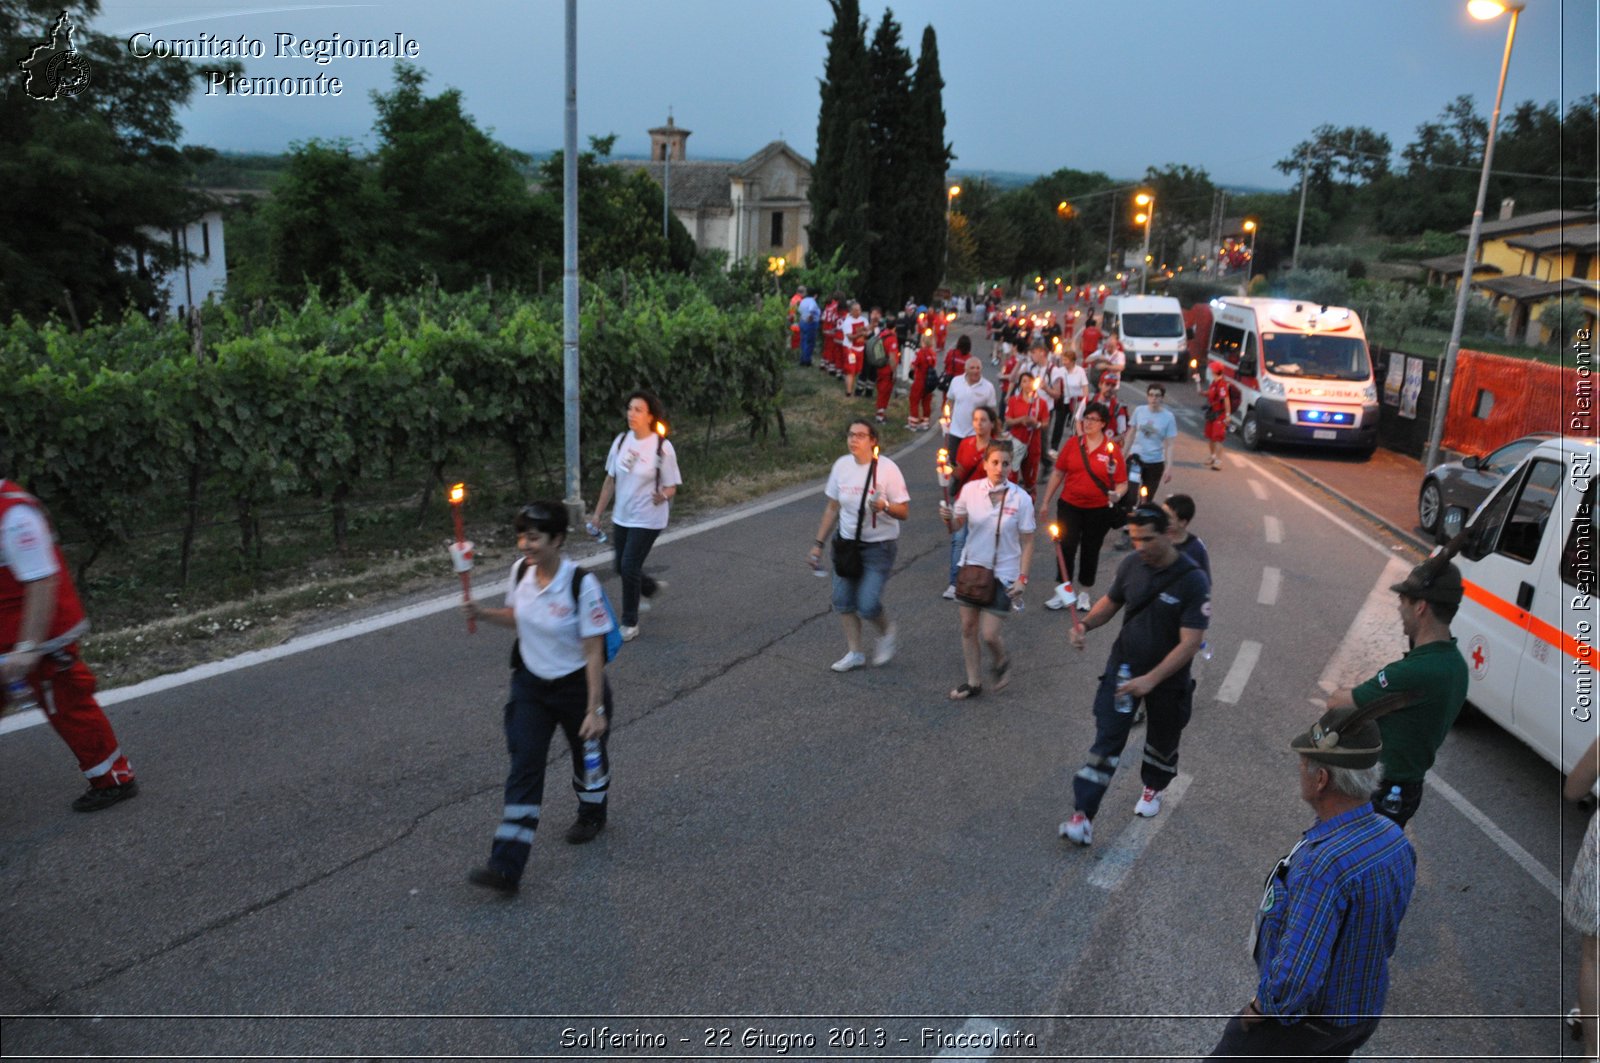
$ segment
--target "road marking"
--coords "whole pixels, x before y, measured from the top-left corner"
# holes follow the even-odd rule
[[[953,1036],[954,1044],[938,1053],[933,1059],[980,1059],[992,1057],[999,1047],[996,1034],[1010,1032],[1002,1029],[995,1020],[982,1017],[971,1017]],[[968,1044],[974,1047],[961,1047]]]
[[[1255,496],[1259,501],[1267,501],[1269,496],[1265,486],[1258,480],[1253,478],[1248,481],[1248,485]]]
[[[1133,817],[1133,821],[1124,828],[1114,843],[1103,852],[1096,866],[1086,879],[1090,885],[1108,891],[1114,890],[1121,884],[1155,836],[1170,818],[1171,811],[1179,802],[1192,781],[1192,776],[1180,772],[1162,794],[1162,811],[1154,818]]]
[[[1241,696],[1260,657],[1262,645],[1256,641],[1246,640],[1240,644],[1234,661],[1216,693],[1216,700],[1235,705]]]
[[[459,592],[293,638],[279,645],[248,652],[224,660],[205,663],[180,672],[159,676],[133,685],[97,693],[96,700],[104,708],[299,654],[460,607]],[[826,484],[822,482],[792,490],[748,507],[738,508],[711,519],[666,532],[655,541],[659,546],[697,535],[785,506],[821,492]],[[0,736],[44,724],[47,720],[41,709],[0,718]],[[935,435],[930,431],[897,451],[894,457],[900,457],[927,443]],[[592,550],[573,557],[581,564],[589,559],[609,555],[610,549],[598,546]],[[500,594],[500,582],[492,580],[489,596]]]
[[[1250,462],[1240,455],[1230,452],[1225,452],[1225,455],[1232,464],[1238,468],[1250,468]]]
[[[1276,486],[1283,492],[1298,500],[1336,526],[1345,531],[1387,558],[1393,558],[1396,548],[1382,543],[1277,476],[1256,466],[1253,471]],[[1246,460],[1230,453],[1229,457],[1243,468],[1249,464]]]
[[[1283,536],[1283,525],[1280,519],[1271,515],[1264,515],[1264,530],[1266,542],[1270,544],[1280,544],[1284,541]]]
[[[1559,901],[1562,899],[1562,887],[1558,878],[1550,872],[1531,854],[1519,845],[1482,812],[1438,775],[1437,771],[1430,771],[1425,778],[1426,783],[1454,806],[1520,866],[1540,885]]]
[[[1258,604],[1265,605],[1276,605],[1281,586],[1281,570],[1275,567],[1268,566],[1263,568],[1261,585],[1258,594]]]

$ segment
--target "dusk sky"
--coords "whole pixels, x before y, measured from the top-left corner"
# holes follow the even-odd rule
[[[1389,136],[1397,153],[1451,98],[1470,93],[1486,117],[1491,106],[1508,21],[1475,22],[1461,0],[1148,0],[1136,4],[1055,0],[1022,0],[1000,5],[956,0],[905,0],[892,8],[914,57],[926,24],[938,32],[948,139],[957,155],[954,169],[1046,173],[1064,166],[1127,178],[1172,161],[1201,166],[1223,184],[1284,188],[1293,182],[1272,167],[1318,124],[1366,125]],[[126,38],[142,30],[171,42],[212,36],[260,40],[267,57],[245,61],[250,76],[337,76],[345,85],[341,98],[255,98],[196,95],[183,115],[186,142],[230,150],[280,152],[297,140],[344,138],[371,147],[373,109],[367,92],[392,84],[389,60],[338,58],[322,67],[306,59],[274,58],[275,35],[412,38],[431,90],[460,88],[467,112],[505,144],[530,152],[560,148],[563,128],[563,3],[558,0],[384,0],[355,4],[227,4],[197,0],[106,0],[92,28]],[[617,133],[617,153],[645,154],[648,128],[663,123],[670,105],[677,124],[690,129],[689,158],[743,158],[778,137],[814,158],[818,92],[831,9],[821,0],[580,0],[579,19],[579,136]],[[1568,102],[1596,91],[1600,6],[1593,0],[1526,0],[1505,91],[1507,109],[1524,100]],[[875,29],[883,6],[862,5]]]

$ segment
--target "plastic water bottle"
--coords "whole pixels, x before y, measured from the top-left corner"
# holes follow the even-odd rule
[[[1199,652],[1199,656],[1202,661],[1210,661],[1214,657],[1207,641],[1203,639]]]
[[[39,708],[30,686],[24,678],[18,678],[7,683],[7,696],[13,711],[22,712],[30,711]]]
[[[584,774],[583,779],[586,789],[593,789],[598,786],[602,778],[601,746],[598,739],[590,739],[585,741],[583,749],[583,756]]]
[[[1386,796],[1382,799],[1381,806],[1385,812],[1395,815],[1400,813],[1402,805],[1401,787],[1397,784],[1391,786]]]
[[[1114,705],[1115,711],[1120,714],[1132,714],[1134,706],[1134,699],[1131,694],[1123,693],[1115,694]],[[1119,687],[1132,679],[1131,665],[1123,662],[1118,668],[1116,675],[1117,684]]]
[[[585,529],[588,534],[599,543],[603,544],[608,541],[608,536],[593,520],[585,523]]]

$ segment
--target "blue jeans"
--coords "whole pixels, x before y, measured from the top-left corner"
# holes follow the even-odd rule
[[[969,525],[964,524],[951,534],[951,547],[949,567],[949,585],[955,585],[961,557],[968,538]]]
[[[657,581],[643,572],[643,565],[661,530],[613,524],[614,561],[615,569],[621,578],[622,592],[622,607],[619,621],[622,626],[630,627],[638,624],[640,596],[651,597],[657,589]]]
[[[800,321],[800,366],[811,366],[815,352],[820,330],[820,321]]]
[[[834,574],[832,588],[832,604],[835,611],[841,614],[857,613],[865,620],[875,620],[883,615],[882,592],[892,570],[897,553],[897,540],[880,542],[865,542],[861,546],[863,573],[858,579],[848,580]]]

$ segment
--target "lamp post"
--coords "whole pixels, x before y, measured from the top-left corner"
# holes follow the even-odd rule
[[[1152,193],[1140,192],[1134,196],[1134,203],[1142,209],[1135,217],[1135,222],[1144,226],[1144,234],[1142,254],[1140,290],[1141,295],[1146,294],[1146,285],[1149,268],[1149,248],[1151,227],[1153,220],[1155,198]]]
[[[952,184],[947,189],[947,200],[945,221],[946,225],[946,238],[944,252],[944,262],[942,271],[945,275],[942,279],[948,283],[948,267],[951,219],[953,210],[953,204],[956,198],[960,195],[962,190],[960,184]]]
[[[1509,11],[1510,17],[1493,111],[1489,123],[1474,213],[1472,218],[1453,322],[1436,393],[1431,427],[1423,464],[1424,470],[1431,469],[1437,462],[1464,322],[1465,311],[1470,292],[1479,243],[1488,183],[1507,73],[1519,17],[1525,5],[1517,0],[1470,0],[1466,7],[1473,18],[1485,22]]]
[[[1249,255],[1247,263],[1247,274],[1245,286],[1245,294],[1249,295],[1250,282],[1253,277],[1254,253],[1257,232],[1259,227],[1257,222],[1253,219],[1246,219],[1243,224],[1244,230],[1250,234]]]

